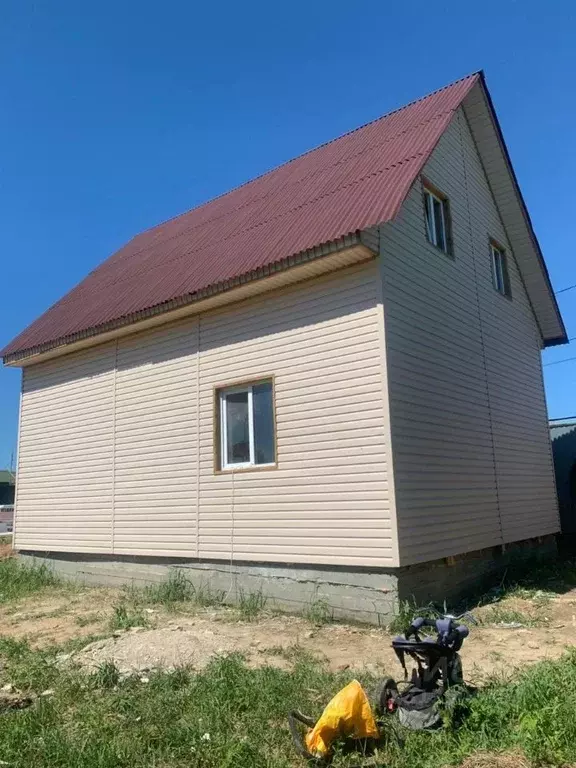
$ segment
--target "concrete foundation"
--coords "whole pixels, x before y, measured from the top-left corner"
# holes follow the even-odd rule
[[[485,590],[501,579],[504,572],[519,560],[550,557],[556,554],[556,537],[551,536],[516,543],[505,548],[493,548],[417,565],[391,569],[372,570],[314,566],[209,562],[158,558],[21,551],[20,558],[25,562],[47,562],[62,576],[85,583],[114,586],[128,585],[143,586],[165,580],[174,569],[180,569],[186,577],[205,597],[220,596],[226,604],[237,604],[250,595],[261,595],[267,607],[285,612],[382,625],[388,624],[396,612],[400,601],[409,600],[418,604],[432,602],[453,604],[468,594]]]
[[[516,542],[503,546],[493,547],[443,559],[405,567],[399,569],[398,590],[398,599],[402,601],[409,600],[421,605],[432,602],[441,604],[446,600],[449,606],[459,602],[468,597],[483,593],[500,582],[507,572],[511,579],[516,571],[520,572],[531,563],[556,557],[558,553],[557,543],[555,534]]]

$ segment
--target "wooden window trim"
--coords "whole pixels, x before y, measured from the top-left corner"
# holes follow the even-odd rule
[[[424,176],[421,177],[422,193],[422,200],[424,216],[424,231],[427,243],[446,256],[455,258],[453,241],[451,208],[448,196],[444,193]],[[444,226],[446,242],[446,250],[434,243],[429,237],[426,217],[427,213],[426,194],[427,192],[441,202],[444,222]]]
[[[272,374],[248,379],[238,380],[213,386],[213,458],[214,474],[225,474],[251,472],[260,472],[278,469],[278,456],[277,423],[275,395],[275,378]],[[223,446],[221,426],[221,392],[242,391],[259,384],[270,382],[272,386],[272,409],[273,417],[275,462],[274,463],[227,466],[222,466],[223,452]]]
[[[490,237],[489,242],[490,268],[491,268],[492,282],[494,289],[497,293],[510,301],[512,300],[512,294],[510,276],[508,263],[509,259],[507,249],[501,245],[498,241]],[[498,289],[495,267],[494,251],[497,251],[501,256],[503,290]]]

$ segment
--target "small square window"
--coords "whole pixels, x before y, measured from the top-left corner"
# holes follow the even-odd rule
[[[496,290],[504,296],[511,297],[511,291],[509,275],[507,263],[507,258],[505,250],[492,241],[490,245],[491,260],[493,283]]]
[[[264,380],[245,385],[217,390],[219,444],[219,469],[228,470],[256,467],[273,466],[276,462],[274,406],[273,399],[273,385],[271,380]]]
[[[431,189],[428,185],[424,184],[423,190],[424,200],[424,207],[427,239],[434,245],[447,254],[451,254],[450,213],[448,199],[436,190]]]

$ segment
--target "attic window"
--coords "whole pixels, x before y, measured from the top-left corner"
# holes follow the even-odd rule
[[[507,261],[506,251],[492,240],[490,246],[491,259],[493,283],[496,290],[504,296],[511,297],[511,289]]]
[[[451,254],[450,218],[449,203],[447,198],[441,193],[426,182],[424,182],[423,190],[426,233],[428,241],[447,254]]]

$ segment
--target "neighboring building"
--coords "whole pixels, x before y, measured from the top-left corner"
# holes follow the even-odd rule
[[[562,533],[572,535],[576,534],[576,417],[571,418],[550,420],[550,432],[552,447],[560,514]]]
[[[5,364],[23,367],[15,543],[20,552],[57,553],[62,567],[113,578],[159,574],[161,564],[183,562],[192,578],[259,589],[292,607],[322,597],[346,614],[368,619],[388,611],[396,596],[412,591],[440,596],[494,565],[501,551],[513,543],[550,544],[559,528],[540,355],[542,347],[566,342],[565,329],[482,75],[477,73],[322,146],[206,204],[139,235],[99,267],[3,350]]]
[[[12,531],[14,511],[15,479],[15,475],[9,470],[0,470],[0,534]]]

